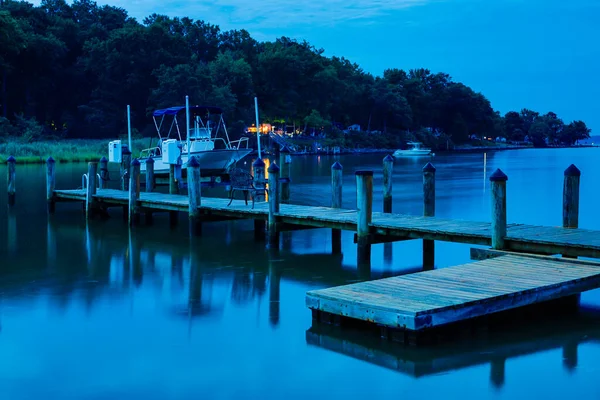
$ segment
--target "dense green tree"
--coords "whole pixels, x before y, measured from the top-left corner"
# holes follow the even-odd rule
[[[152,14],[139,23],[120,7],[100,6],[93,0],[43,0],[38,7],[23,1],[5,2],[0,12],[0,72],[2,76],[2,115],[7,116],[0,125],[3,135],[27,134],[29,140],[40,138],[45,134],[79,136],[114,137],[126,130],[126,106],[131,105],[133,126],[142,131],[151,126],[150,114],[153,109],[183,104],[187,94],[192,104],[212,104],[222,107],[230,124],[232,137],[243,133],[243,127],[254,122],[253,97],[259,97],[260,114],[264,121],[320,129],[329,134],[355,123],[367,131],[384,131],[392,144],[412,137],[434,146],[466,142],[470,136],[500,136],[519,141],[529,137],[536,145],[572,143],[589,136],[590,131],[581,120],[566,124],[554,113],[540,114],[532,110],[511,111],[500,117],[485,97],[444,73],[436,73],[424,68],[405,70],[394,68],[386,69],[381,76],[373,76],[345,58],[324,56],[323,51],[306,42],[284,37],[268,42],[258,42],[245,30],[221,31],[219,27],[206,21]]]

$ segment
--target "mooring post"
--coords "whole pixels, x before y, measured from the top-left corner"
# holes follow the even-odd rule
[[[140,162],[136,157],[131,163],[130,173],[129,192],[129,203],[128,216],[129,226],[135,225],[139,223],[139,210],[140,208],[138,203],[140,196]]]
[[[169,194],[179,194],[179,188],[177,178],[177,170],[175,164],[169,164]],[[169,219],[171,227],[175,227],[178,222],[178,211],[169,211]]]
[[[335,162],[331,167],[331,187],[332,191],[331,208],[342,208],[342,193],[343,171],[343,166],[339,162]],[[342,252],[341,237],[341,233],[342,233],[340,229],[332,229],[332,253],[336,254],[340,254]]]
[[[357,221],[357,260],[359,265],[366,265],[370,264],[371,246],[369,232],[369,228],[372,218],[373,181],[373,171],[367,171],[364,170],[355,172],[357,187],[357,208],[358,212]]]
[[[93,218],[95,211],[95,202],[94,197],[96,193],[97,189],[97,176],[98,162],[88,162],[88,175],[86,191],[86,200],[85,207],[86,219],[90,219]]]
[[[392,213],[392,182],[393,174],[394,158],[388,154],[383,160],[383,213]]]
[[[279,165],[281,166],[280,177],[280,201],[285,204],[289,203],[290,197],[290,188],[291,178],[290,174],[291,160],[290,152],[286,145],[280,151],[280,161]]]
[[[7,158],[7,179],[8,205],[12,207],[15,203],[16,191],[16,159],[12,155]]]
[[[423,169],[423,215],[426,217],[435,217],[435,178],[436,168],[431,163],[427,163]],[[435,258],[435,242],[432,240],[423,240],[423,267],[426,271],[434,268]]]
[[[259,189],[265,188],[265,180],[264,176],[265,168],[265,163],[261,158],[257,158],[252,165],[253,169],[253,174],[254,186]],[[254,230],[256,239],[264,239],[266,226],[264,219],[254,219]],[[261,196],[265,196],[265,192],[258,192]]]
[[[128,191],[129,177],[131,173],[130,168],[131,168],[132,156],[131,150],[127,147],[122,151],[121,174],[121,189],[124,191]]]
[[[102,189],[107,189],[108,187],[109,176],[108,167],[108,162],[107,158],[103,156],[100,160],[99,164],[100,174],[99,188]]]
[[[564,172],[563,203],[563,228],[578,228],[579,204],[579,193],[581,172],[575,165],[571,164]]]
[[[146,166],[146,179],[145,192],[153,192],[155,188],[155,181],[154,166],[155,162],[152,157],[148,157],[145,162]],[[145,218],[146,224],[151,224],[153,221],[153,212],[149,210],[145,212]]]
[[[155,161],[152,157],[148,157],[145,162],[146,168],[146,184],[145,191],[148,192],[153,192],[155,187],[155,176],[154,169]]]
[[[51,157],[49,157],[46,162],[46,191],[47,209],[50,214],[54,213],[55,209],[55,198],[54,193],[56,180],[55,169],[55,160]]]
[[[507,232],[507,217],[506,194],[506,184],[508,177],[498,168],[490,177],[491,187],[492,205],[491,209],[492,213],[491,230],[492,248],[498,250],[504,249],[505,245],[505,239]]]
[[[278,247],[279,241],[279,236],[277,220],[277,214],[279,213],[280,201],[278,188],[279,172],[280,170],[276,163],[272,163],[268,169],[268,181],[269,189],[268,187],[269,201],[268,228],[268,245],[270,248],[274,248]]]
[[[201,197],[201,179],[200,164],[196,156],[192,156],[187,163],[187,178],[188,186],[189,208],[188,212],[189,214],[189,230],[190,236],[195,236],[200,235],[202,231],[202,227],[200,215]]]

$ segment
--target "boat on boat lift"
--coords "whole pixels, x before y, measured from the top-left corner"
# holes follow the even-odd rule
[[[422,142],[408,142],[407,144],[411,147],[405,150],[399,149],[395,151],[393,155],[394,157],[413,156],[425,156],[431,154],[431,149],[421,148]]]
[[[246,136],[238,140],[230,140],[225,123],[222,109],[214,106],[189,106],[186,96],[186,106],[176,106],[163,109],[158,109],[153,112],[153,119],[158,137],[158,144],[142,150],[139,156],[141,172],[145,174],[146,162],[151,157],[154,161],[154,174],[158,176],[163,175],[169,175],[170,164],[181,164],[181,168],[184,172],[190,156],[196,156],[199,162],[202,176],[223,176],[228,174],[229,170],[235,166],[237,162],[252,152],[249,146],[249,140]],[[185,122],[182,127],[177,118],[185,114]],[[119,141],[109,143],[109,156],[112,150]],[[113,157],[112,162],[120,162],[120,157]]]

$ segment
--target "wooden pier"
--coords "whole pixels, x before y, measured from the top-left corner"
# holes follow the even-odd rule
[[[173,224],[179,211],[189,216],[190,235],[200,235],[203,222],[237,219],[253,219],[256,233],[266,237],[269,249],[279,247],[279,233],[288,230],[315,228],[332,229],[332,252],[341,252],[340,231],[355,232],[358,267],[370,266],[371,245],[381,243],[417,239],[423,240],[423,266],[427,271],[434,268],[434,242],[441,241],[491,246],[496,258],[439,270],[309,292],[306,305],[317,315],[326,314],[372,322],[389,328],[418,331],[504,310],[571,295],[600,286],[600,264],[573,260],[578,257],[600,258],[600,231],[578,229],[580,172],[573,164],[564,171],[563,227],[534,226],[507,222],[507,176],[498,169],[490,177],[492,212],[489,222],[481,222],[435,218],[435,167],[428,163],[423,169],[423,216],[394,214],[391,209],[393,161],[389,156],[384,159],[384,213],[373,212],[373,171],[356,171],[357,209],[341,209],[342,166],[336,162],[332,167],[331,206],[310,206],[289,204],[290,186],[289,166],[283,157],[283,173],[273,161],[268,168],[268,179],[263,179],[264,164],[257,161],[254,166],[258,172],[255,187],[266,188],[265,200],[250,204],[245,201],[202,197],[199,166],[194,157],[188,162],[187,184],[177,180],[175,168],[171,168],[169,194],[156,192],[150,183],[142,193],[140,179],[140,164],[137,158],[122,166],[121,190],[108,188],[102,177],[107,163],[101,159],[99,175],[97,163],[89,163],[86,188],[75,190],[55,189],[55,160],[48,159],[46,194],[49,214],[55,212],[55,202],[82,202],[88,219],[98,214],[106,215],[110,207],[121,207],[130,226],[139,224],[140,214],[145,213],[149,223],[154,212],[167,211]],[[541,255],[563,255],[562,261],[514,254],[523,252]],[[9,184],[9,197],[14,200],[15,193],[14,184]],[[14,182],[15,168],[9,170],[8,181]],[[180,194],[186,186],[188,195]]]
[[[314,319],[321,320],[322,314],[354,319],[374,323],[380,326],[409,331],[420,331],[507,310],[577,294],[600,287],[600,264],[576,260],[528,257],[520,255],[505,255],[499,257],[457,266],[396,277],[364,282],[308,292],[306,296],[306,304],[313,312]]]

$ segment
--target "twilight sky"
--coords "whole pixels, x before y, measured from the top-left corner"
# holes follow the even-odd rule
[[[139,20],[152,13],[203,19],[224,29],[245,28],[258,40],[268,40],[283,36],[307,40],[316,46],[324,48],[326,55],[344,56],[375,75],[381,75],[384,69],[394,67],[406,69],[424,67],[436,72],[443,72],[481,92],[491,101],[493,107],[503,113],[527,107],[543,113],[553,110],[568,123],[574,119],[583,119],[596,135],[600,134],[600,103],[596,100],[600,93],[600,0],[207,0],[99,0],[98,4],[108,4],[122,7]]]

